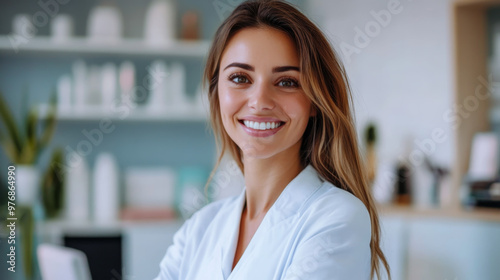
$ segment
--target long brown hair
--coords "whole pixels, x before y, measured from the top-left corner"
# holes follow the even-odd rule
[[[375,275],[380,279],[380,261],[383,265],[390,279],[389,266],[380,247],[380,227],[376,207],[371,194],[359,150],[354,122],[351,110],[352,98],[345,70],[325,36],[310,20],[294,7],[282,1],[270,0],[260,0],[256,1],[247,1],[239,5],[217,30],[209,53],[204,75],[204,79],[208,83],[211,120],[219,150],[219,158],[212,174],[215,172],[225,152],[229,152],[243,171],[243,163],[240,149],[231,139],[223,128],[220,112],[218,89],[219,70],[221,57],[227,43],[236,32],[245,28],[266,27],[274,28],[287,34],[296,45],[300,62],[300,79],[304,93],[308,96],[317,113],[310,119],[302,140],[300,154],[301,163],[305,166],[311,164],[325,180],[353,194],[364,203],[370,215],[372,232],[370,245],[371,249],[371,278]]]

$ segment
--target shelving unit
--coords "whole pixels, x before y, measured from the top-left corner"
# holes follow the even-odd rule
[[[124,231],[131,228],[156,226],[161,227],[169,227],[167,226],[178,228],[182,225],[184,221],[180,219],[174,219],[170,220],[156,220],[134,221],[128,221],[118,220],[113,222],[103,223],[98,223],[90,221],[70,221],[66,220],[48,221],[38,224],[41,233],[51,236],[65,234],[82,235],[80,236],[91,235],[120,234]]]
[[[102,55],[122,55],[145,56],[171,56],[182,57],[203,58],[207,53],[209,48],[210,42],[206,41],[177,41],[170,44],[156,45],[149,44],[140,39],[125,39],[115,42],[94,42],[86,38],[73,38],[66,41],[55,41],[49,37],[36,37],[29,39],[24,43],[14,44],[9,36],[0,36],[0,52],[9,53],[14,55],[20,52],[27,53],[79,54]]]
[[[146,108],[137,108],[130,111],[130,113],[124,115],[112,113],[99,106],[92,107],[88,106],[79,110],[72,109],[62,110],[57,110],[57,119],[60,121],[98,121],[104,119],[109,119],[113,121],[122,121],[126,122],[130,121],[137,122],[145,121],[150,122],[208,122],[208,111],[187,108],[184,110],[167,109],[149,110]],[[49,105],[43,104],[38,107],[38,113],[41,118],[45,118],[48,114],[50,110],[54,110]]]
[[[47,54],[90,55],[95,55],[102,56],[113,55],[147,57],[178,57],[199,59],[203,59],[208,52],[210,41],[177,41],[169,44],[157,45],[152,45],[140,39],[125,39],[115,42],[98,42],[92,41],[87,38],[73,38],[63,42],[55,41],[49,37],[35,37],[19,44],[17,50],[14,46],[9,36],[0,36],[0,53],[16,55],[21,53],[42,55]],[[57,112],[58,120],[65,121],[97,121],[105,118],[117,121],[140,121],[155,122],[159,121],[190,122],[206,122],[208,118],[208,111],[193,107],[186,108],[183,110],[174,109],[156,110],[149,110],[139,107],[124,116],[112,113],[98,106],[90,106],[80,109],[74,109],[60,110]],[[42,118],[46,117],[50,107],[46,104],[40,104],[38,108],[39,113]]]
[[[488,49],[487,20],[486,13],[487,9],[493,6],[500,6],[500,0],[456,0],[453,4],[452,8],[454,31],[454,71],[455,97],[454,104],[459,104],[463,106],[467,99],[473,98],[478,88],[483,93],[487,90],[488,72]],[[460,123],[455,130],[455,137],[456,141],[455,150],[456,157],[453,169],[453,186],[455,186],[453,204],[460,208],[460,200],[459,196],[462,179],[467,171],[468,165],[470,158],[470,151],[473,137],[476,133],[489,130],[490,126],[488,118],[490,99],[479,100],[477,108],[473,112],[469,112],[468,116],[460,118]],[[497,211],[499,217],[500,211]]]

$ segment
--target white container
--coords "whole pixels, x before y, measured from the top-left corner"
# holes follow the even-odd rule
[[[29,165],[17,165],[14,171],[16,180],[16,204],[26,206],[33,206],[35,203],[40,192],[40,175],[38,170],[35,166]]]
[[[122,36],[123,30],[123,23],[122,16],[118,8],[114,6],[110,5],[102,5],[94,8],[90,12],[87,26],[88,36],[91,41],[98,42],[114,43],[119,42]]]
[[[109,109],[114,103],[117,97],[117,70],[116,66],[112,63],[107,63],[102,66],[101,73],[101,88],[100,92],[102,96],[101,100],[101,104],[104,109]]]
[[[125,175],[125,187],[126,191],[125,196],[125,204],[130,207],[145,209],[158,208],[174,208],[174,201],[176,177],[176,173],[172,169],[164,167],[152,167],[146,168],[142,167],[128,168]]]
[[[175,17],[176,13],[175,4],[170,0],[153,0],[150,5],[146,13],[144,28],[144,33],[145,41],[150,44],[155,45],[168,44],[174,41],[176,37],[176,19]]]
[[[388,204],[392,202],[394,198],[395,194],[395,187],[397,180],[397,175],[395,172],[396,166],[387,161],[388,162],[382,162],[376,172],[376,175],[372,186],[373,190],[373,194],[376,201],[381,204]]]
[[[120,96],[121,103],[130,108],[135,108],[134,97],[134,93],[133,91],[135,87],[135,67],[133,63],[129,61],[125,61],[120,65],[119,72],[119,88],[120,92],[119,96]]]
[[[71,108],[73,103],[72,90],[72,81],[70,76],[68,75],[64,75],[58,80],[57,87],[57,107],[59,112],[69,112]]]
[[[12,31],[14,34],[22,36],[25,39],[30,39],[35,36],[37,32],[37,28],[33,25],[32,20],[32,18],[27,14],[19,14],[14,16],[12,23]]]
[[[118,168],[114,157],[108,153],[102,153],[97,156],[94,168],[93,185],[93,217],[95,221],[100,223],[117,221],[119,217],[119,192],[118,187],[119,181]]]
[[[435,186],[435,179],[431,171],[427,168],[425,164],[412,165],[413,170],[412,177],[412,202],[414,206],[418,208],[425,209],[434,207],[433,194]]]
[[[497,176],[498,168],[499,142],[498,136],[494,133],[487,132],[489,133],[476,133],[473,140],[472,145],[469,167],[468,176],[473,180],[489,180],[493,179]]]
[[[63,42],[67,41],[72,37],[74,36],[73,32],[73,20],[70,15],[64,14],[59,14],[54,17],[51,24],[51,35],[53,40],[57,42]]]
[[[167,66],[165,62],[161,60],[156,60],[151,64],[150,69],[148,76],[150,82],[146,86],[148,87],[150,94],[148,102],[148,108],[152,110],[159,111],[164,110],[169,102],[167,95],[167,84],[168,70]]]
[[[65,184],[66,188],[64,206],[65,204],[65,216],[68,221],[89,221],[90,211],[89,201],[90,183],[89,169],[85,158],[79,155],[75,152],[71,152],[68,156],[69,159],[74,158],[78,160],[73,163],[69,163],[69,167],[67,167],[65,179]]]

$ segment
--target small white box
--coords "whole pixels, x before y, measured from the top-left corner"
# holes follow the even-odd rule
[[[145,209],[162,208],[174,208],[174,201],[176,177],[176,173],[171,168],[161,167],[153,167],[149,168],[141,167],[135,167],[133,168],[128,168],[125,173],[125,186],[126,190],[125,197],[125,203],[127,207],[132,207]]]

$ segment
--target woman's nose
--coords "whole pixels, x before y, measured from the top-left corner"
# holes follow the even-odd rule
[[[272,110],[275,106],[275,101],[274,103],[272,88],[269,87],[265,85],[257,85],[251,93],[248,102],[248,106],[253,109],[257,111],[268,110]]]

